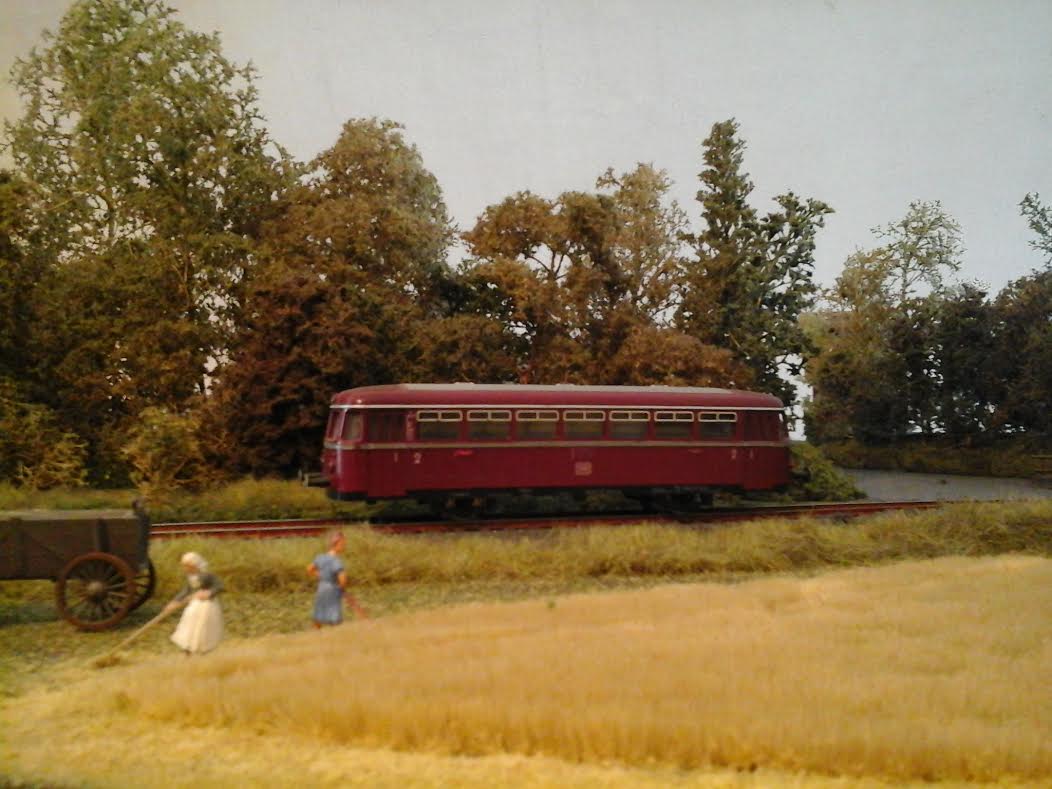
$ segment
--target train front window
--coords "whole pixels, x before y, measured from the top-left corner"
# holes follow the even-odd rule
[[[564,412],[563,418],[564,422],[564,437],[568,440],[593,440],[602,438],[605,415],[602,411],[587,411],[569,410]]]
[[[700,412],[698,416],[700,438],[705,439],[719,439],[732,438],[736,433],[737,414],[732,412]]]
[[[557,436],[558,412],[553,410],[541,410],[527,411],[516,411],[517,438],[521,440],[554,440]]]
[[[641,440],[647,437],[649,422],[649,413],[645,411],[611,411],[609,415],[610,423],[609,434],[611,438],[625,440]]]
[[[459,439],[462,416],[460,411],[432,410],[418,411],[416,415],[417,429],[417,438],[421,441],[453,441]]]
[[[359,441],[362,437],[362,428],[363,422],[361,412],[347,412],[344,419],[342,438],[345,441]]]
[[[655,422],[654,427],[656,439],[669,440],[677,440],[690,439],[692,434],[692,427],[694,418],[692,413],[685,411],[656,411],[655,416]]]
[[[510,437],[511,425],[511,412],[503,410],[473,410],[467,412],[468,426],[468,436],[469,440],[490,441],[506,440]]]
[[[340,433],[340,422],[344,412],[342,409],[331,408],[325,434],[325,439],[333,441],[337,440]]]

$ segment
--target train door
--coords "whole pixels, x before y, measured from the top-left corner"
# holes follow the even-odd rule
[[[746,456],[743,468],[743,485],[747,488],[766,488],[781,483],[782,468],[785,464],[785,456],[787,451],[784,447],[782,413],[775,411],[750,411],[745,414],[744,451]]]
[[[366,451],[368,458],[369,495],[376,498],[397,497],[405,496],[406,490],[406,465],[411,461],[406,442],[406,412],[398,410],[374,410],[368,412],[366,428]]]
[[[733,411],[700,411],[697,416],[697,435],[702,448],[703,475],[704,483],[719,486],[738,486],[743,484],[743,470],[747,464],[747,449],[742,446],[742,436],[741,413]]]
[[[508,482],[521,476],[521,452],[507,453],[500,448],[511,439],[511,411],[503,409],[473,409],[466,412],[466,445],[454,453],[453,462],[456,466],[465,489],[472,490],[498,489],[510,486]]]
[[[407,436],[411,439],[408,451],[407,489],[416,492],[430,492],[456,490],[464,483],[461,471],[462,461],[470,460],[474,453],[464,446],[462,433],[464,413],[455,409],[430,408],[410,412],[407,422]]]

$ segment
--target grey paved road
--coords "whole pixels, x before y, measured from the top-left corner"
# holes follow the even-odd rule
[[[870,499],[878,501],[965,500],[969,499],[978,500],[1041,498],[1052,498],[1052,485],[1027,479],[979,477],[866,470],[848,470],[843,470]]]

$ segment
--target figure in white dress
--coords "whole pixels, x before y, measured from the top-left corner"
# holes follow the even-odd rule
[[[199,554],[191,552],[181,556],[181,564],[186,577],[184,586],[166,607],[166,612],[185,606],[179,624],[170,639],[188,655],[207,653],[217,646],[223,635],[223,623],[222,612],[217,597],[222,590],[222,585],[218,578],[208,571],[208,564]]]

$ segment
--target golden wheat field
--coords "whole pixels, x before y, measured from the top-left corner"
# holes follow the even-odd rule
[[[844,786],[924,783],[1052,785],[1052,559],[1028,556],[939,559],[829,572],[808,578],[781,576],[732,584],[698,583],[498,604],[472,604],[346,624],[330,630],[231,640],[206,657],[148,657],[105,670],[70,665],[59,682],[8,700],[2,711],[5,732],[0,759],[13,779],[72,786],[306,785],[429,786]]]

